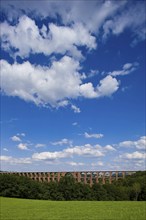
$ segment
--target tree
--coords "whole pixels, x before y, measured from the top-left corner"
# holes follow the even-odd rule
[[[118,201],[123,200],[138,200],[142,201],[146,200],[146,172],[138,172],[131,176],[126,177],[125,179],[111,184],[107,183],[103,185],[99,183],[97,184],[93,184],[91,188],[89,184],[85,184],[82,182],[79,183],[75,181],[74,177],[69,173],[65,176],[61,178],[60,182],[49,182],[51,183],[45,182],[43,183],[32,180],[28,177],[20,176],[12,174],[0,174],[0,196],[13,197],[21,198],[36,199],[62,200],[97,200],[99,201],[114,200]]]
[[[69,176],[67,175],[63,177],[62,177],[59,183],[58,184],[58,190],[62,195],[65,200],[74,200],[75,196],[75,180],[73,176]]]
[[[133,185],[132,189],[135,195],[135,199],[133,200],[136,200],[137,202],[139,194],[141,191],[141,187],[139,183],[135,182]]]
[[[98,201],[104,201],[108,200],[108,197],[106,189],[102,186],[104,185],[99,184],[95,184],[92,186],[93,194],[93,198]]]

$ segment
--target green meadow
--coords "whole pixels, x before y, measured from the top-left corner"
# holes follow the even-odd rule
[[[118,202],[112,201],[59,201],[37,200],[31,200],[11,198],[5,198],[1,197],[0,200],[1,201],[0,205],[1,213],[0,219],[3,220],[63,220],[120,220],[146,220],[146,202],[128,201],[121,201],[123,202],[117,201]]]

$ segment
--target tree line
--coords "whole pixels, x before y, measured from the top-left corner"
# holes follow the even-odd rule
[[[116,181],[111,184],[107,183],[106,184],[96,183],[91,186],[91,187],[87,184],[75,182],[75,179],[71,176],[66,175],[60,179],[60,182],[52,182],[48,183],[43,182],[43,183],[32,180],[27,177],[19,176],[15,174],[0,174],[0,196],[30,199],[54,200],[58,200],[62,201],[67,200],[78,200],[109,201],[121,201],[125,200],[140,201],[146,201],[146,171],[139,171],[132,175]]]

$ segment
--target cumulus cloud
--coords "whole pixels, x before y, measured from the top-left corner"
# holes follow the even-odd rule
[[[99,161],[95,163],[91,163],[91,166],[94,167],[103,166],[105,164],[101,161]]]
[[[121,158],[132,159],[146,159],[146,153],[143,153],[136,151],[132,153],[126,153],[122,155],[120,155]]]
[[[38,105],[45,106],[49,104],[50,106],[55,107],[65,106],[70,104],[68,99],[73,99],[77,98],[81,96],[85,98],[97,98],[105,96],[110,96],[118,90],[119,86],[119,82],[115,78],[111,76],[107,76],[100,81],[96,88],[93,87],[92,83],[82,83],[82,75],[79,71],[80,67],[79,62],[68,56],[65,56],[58,61],[53,61],[51,67],[45,67],[33,65],[28,61],[21,64],[15,63],[11,65],[6,60],[1,60],[1,88],[3,93],[9,96],[16,96],[26,101],[30,101]],[[79,113],[80,109],[71,103],[71,107],[75,113]]]
[[[40,153],[34,153],[32,156],[33,159],[38,160],[52,160],[59,159],[67,157],[63,152],[42,152]]]
[[[131,73],[136,70],[139,64],[140,63],[135,62],[133,63],[128,63],[124,64],[122,70],[118,70],[111,72],[108,73],[113,76],[117,76],[121,75],[121,76],[130,74]]]
[[[56,108],[68,106],[76,113],[80,113],[81,112],[80,108],[68,101],[80,97],[82,97],[90,99],[113,95],[119,88],[120,82],[114,77],[121,75],[125,75],[135,71],[139,63],[127,63],[123,66],[122,70],[118,70],[108,73],[108,75],[100,80],[95,87],[91,82],[83,83],[83,80],[96,73],[92,69],[86,77],[85,74],[81,74],[81,68],[79,60],[82,56],[82,46],[86,47],[89,51],[97,47],[96,42],[96,37],[92,34],[102,26],[109,16],[111,17],[119,9],[125,5],[126,1],[118,3],[111,1],[105,1],[107,2],[86,3],[83,10],[90,12],[84,14],[82,10],[83,3],[69,3],[63,8],[60,3],[45,3],[47,9],[49,4],[50,6],[48,10],[49,16],[56,18],[56,13],[61,15],[62,21],[65,25],[60,26],[52,23],[45,24],[41,27],[38,26],[34,19],[24,15],[20,16],[17,22],[9,23],[6,21],[1,24],[1,32],[2,48],[10,53],[9,54],[15,53],[15,56],[28,57],[32,53],[42,53],[45,55],[61,54],[63,57],[56,60],[52,60],[50,66],[45,66],[33,65],[28,61],[21,64],[15,62],[11,64],[4,60],[1,61],[1,89],[4,94],[10,96],[16,96],[28,102],[32,102],[38,105],[45,106],[49,105]],[[26,5],[23,6],[19,4],[14,6],[17,8],[25,7],[26,11],[34,9],[34,15],[38,4],[34,5],[32,2],[29,10]],[[115,21],[111,19],[108,23]],[[66,10],[67,14],[63,14]],[[81,16],[82,12],[85,16]],[[86,19],[89,15],[90,19]],[[105,22],[105,27],[107,26]]]
[[[82,84],[80,87],[80,91],[81,95],[87,98],[96,98],[97,96],[97,92],[96,92],[94,87],[93,87],[92,83],[89,82],[89,83]]]
[[[79,58],[82,56],[80,51],[76,48],[79,46],[85,46],[89,49],[96,49],[96,44],[95,37],[91,35],[87,29],[81,24],[74,24],[73,27],[58,26],[52,23],[50,23],[47,27],[43,25],[41,31],[36,24],[34,20],[24,15],[24,16],[20,17],[17,25],[13,26],[6,22],[1,24],[1,32],[2,48],[7,51],[8,51],[12,54],[15,48],[15,56],[28,57],[30,53],[42,53],[48,56],[54,53],[64,54],[68,52],[75,57]]]
[[[145,35],[146,31],[145,26],[145,1],[138,1],[134,2],[130,1],[86,1],[86,3],[83,1],[67,1],[63,4],[59,1],[44,1],[42,5],[40,1],[33,1],[29,4],[25,1],[18,2],[12,1],[6,0],[8,1],[2,1],[1,5],[4,12],[8,13],[8,18],[11,22],[14,18],[16,21],[21,15],[22,17],[24,10],[26,14],[31,14],[32,18],[38,16],[42,18],[51,17],[55,19],[57,18],[57,15],[60,15],[61,21],[64,25],[69,25],[79,23],[83,24],[90,32],[97,35],[102,33],[105,40],[110,34],[118,35],[122,33],[125,29],[129,29],[133,38],[133,45],[140,41],[145,39]],[[42,26],[42,32],[43,36],[46,36],[46,27]]]
[[[97,97],[110,96],[117,91],[119,87],[119,83],[116,78],[113,77],[109,75],[107,76],[101,80],[100,81],[99,85],[97,87]]]
[[[86,164],[79,162],[70,161],[65,163],[71,166],[82,166]]]
[[[20,137],[19,137],[15,135],[16,136],[12,136],[11,139],[12,141],[17,142],[21,142],[21,141]]]
[[[33,159],[38,160],[53,160],[65,158],[76,156],[97,157],[105,156],[103,155],[105,154],[101,151],[95,146],[96,147],[89,145],[91,144],[87,144],[83,146],[76,146],[67,148],[61,151],[49,152],[34,153],[32,156]]]
[[[99,83],[95,89],[92,84],[92,83],[89,82],[89,83],[82,84],[80,87],[80,91],[81,95],[87,98],[97,98],[106,96],[110,96],[118,90],[119,86],[119,81],[117,81],[117,79],[109,75],[99,81]]]
[[[104,148],[105,150],[110,151],[116,151],[116,150],[113,146],[109,145],[106,145]]]
[[[124,141],[119,143],[119,147],[126,147],[127,148],[134,147],[140,150],[145,150],[146,148],[146,136],[142,136],[141,138],[140,136],[140,139],[136,141],[131,141],[127,140],[129,141]]]
[[[98,138],[96,139],[101,138],[105,135],[101,134],[90,134],[86,132],[84,134],[85,138]]]
[[[1,63],[1,85],[2,89],[7,95],[12,96],[17,96],[26,101],[31,101],[38,105],[40,104],[44,105],[48,103],[52,105],[56,105],[56,101],[57,102],[61,101],[66,98],[73,98],[78,96],[78,92],[79,86],[81,82],[81,77],[79,73],[78,74],[79,62],[75,61],[69,57],[65,56],[59,61],[53,61],[51,68],[47,67],[35,66],[29,63],[30,62],[25,62],[22,64],[15,63],[11,65],[6,61],[2,60]]]
[[[9,156],[5,156],[1,155],[0,158],[1,161],[10,161],[8,160],[13,157]]]
[[[20,143],[19,145],[18,143],[18,149],[23,150],[28,150],[28,144],[24,143]]]
[[[6,156],[2,155],[1,157],[0,155],[0,161],[11,164],[31,164],[32,163],[32,159],[30,158],[15,158],[11,156]]]

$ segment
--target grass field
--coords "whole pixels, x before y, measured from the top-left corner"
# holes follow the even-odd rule
[[[1,214],[0,219],[3,220],[146,220],[146,202],[132,202],[128,201],[120,202],[113,202],[107,201],[109,202],[83,201],[53,201],[31,200],[6,198],[5,198],[1,198],[1,204],[0,202]]]

